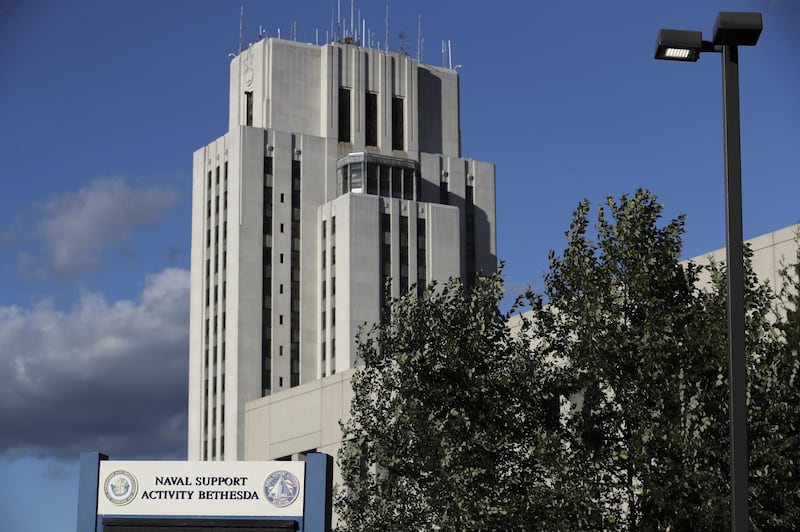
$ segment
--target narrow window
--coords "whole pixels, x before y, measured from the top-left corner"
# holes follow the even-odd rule
[[[378,174],[379,172],[377,163],[367,163],[367,185],[366,190],[368,194],[378,195]]]
[[[340,142],[350,142],[351,140],[350,110],[351,106],[351,101],[350,90],[346,88],[339,88],[338,123],[338,136]]]
[[[365,120],[366,118],[365,131],[366,135],[365,142],[367,146],[377,146],[377,130],[378,132],[377,121],[378,114],[377,107],[377,93],[366,92],[365,113]]]
[[[449,204],[449,185],[447,181],[443,180],[440,183],[440,192],[439,203],[445,205]]]
[[[399,97],[392,97],[392,149],[397,150],[404,150],[404,106],[403,99]]]
[[[417,293],[419,297],[423,296],[427,281],[426,270],[426,223],[425,219],[419,218],[417,221]]]
[[[253,126],[253,92],[248,90],[245,94],[246,98],[246,126]]]

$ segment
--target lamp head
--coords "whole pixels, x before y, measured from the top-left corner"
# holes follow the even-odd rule
[[[738,45],[755,46],[762,30],[762,18],[761,13],[755,12],[720,12],[716,19],[713,31],[713,43],[716,45]]]
[[[655,59],[696,62],[699,58],[702,47],[702,33],[697,31],[666,29],[659,30],[655,53]]]

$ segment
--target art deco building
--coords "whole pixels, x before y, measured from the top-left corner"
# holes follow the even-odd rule
[[[349,42],[318,46],[277,39],[264,39],[250,46],[231,61],[229,132],[194,153],[191,276],[190,377],[188,453],[189,460],[245,460],[245,415],[248,403],[287,397],[316,383],[332,382],[355,364],[355,337],[361,324],[381,321],[385,302],[384,285],[391,278],[391,296],[458,275],[468,283],[476,273],[496,270],[494,165],[460,156],[459,79],[455,70],[423,65],[404,54],[365,48]],[[290,409],[283,412],[289,425],[304,414]],[[260,432],[272,430],[266,425],[252,428]]]

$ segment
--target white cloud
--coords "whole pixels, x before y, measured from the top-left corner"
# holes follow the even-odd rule
[[[48,254],[44,265],[39,265],[35,272],[39,276],[53,276],[64,279],[72,278],[78,273],[96,269],[102,262],[97,252],[104,246],[118,244],[126,240],[137,226],[154,223],[160,220],[166,211],[178,199],[175,190],[160,188],[131,189],[121,177],[96,180],[76,192],[54,197],[42,206],[43,216],[36,227],[36,235],[42,240]],[[21,267],[29,267],[35,262],[24,256]]]
[[[76,458],[80,452],[97,450],[118,457],[182,457],[185,453],[188,363],[189,273],[181,269],[166,269],[149,277],[138,301],[122,300],[108,303],[102,295],[86,292],[68,312],[56,310],[48,301],[28,309],[16,306],[0,307],[0,428],[0,456],[10,458],[24,456]]]

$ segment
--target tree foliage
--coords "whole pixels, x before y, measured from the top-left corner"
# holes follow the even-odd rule
[[[582,202],[575,211],[562,255],[551,254],[543,297],[525,294],[531,310],[517,317],[519,329],[509,329],[509,315],[498,310],[503,290],[501,274],[479,279],[469,294],[458,281],[430,287],[420,300],[410,294],[392,302],[390,321],[364,332],[357,343],[363,365],[354,372],[351,417],[343,426],[346,440],[338,456],[345,485],[335,502],[343,530],[727,530],[730,519],[728,372],[725,265],[714,261],[702,265],[680,263],[684,218],[661,222],[662,208],[653,194],[640,189],[635,195],[606,200],[592,226],[589,202]],[[756,278],[747,249],[745,294],[750,460],[750,517],[752,530],[790,530],[800,521],[800,393],[798,351],[800,340],[800,253],[781,272],[781,284],[774,289]]]
[[[364,364],[353,374],[351,417],[343,426],[345,441],[338,457],[346,489],[337,496],[336,505],[342,528],[349,530],[526,530],[530,522],[543,521],[550,510],[547,471],[548,448],[558,450],[544,420],[557,423],[551,406],[555,395],[544,390],[550,378],[543,363],[524,341],[532,324],[522,319],[520,335],[511,334],[507,315],[498,310],[503,291],[501,275],[479,278],[469,294],[457,279],[442,286],[431,285],[420,300],[410,293],[393,302],[389,321],[360,335],[357,352]]]

